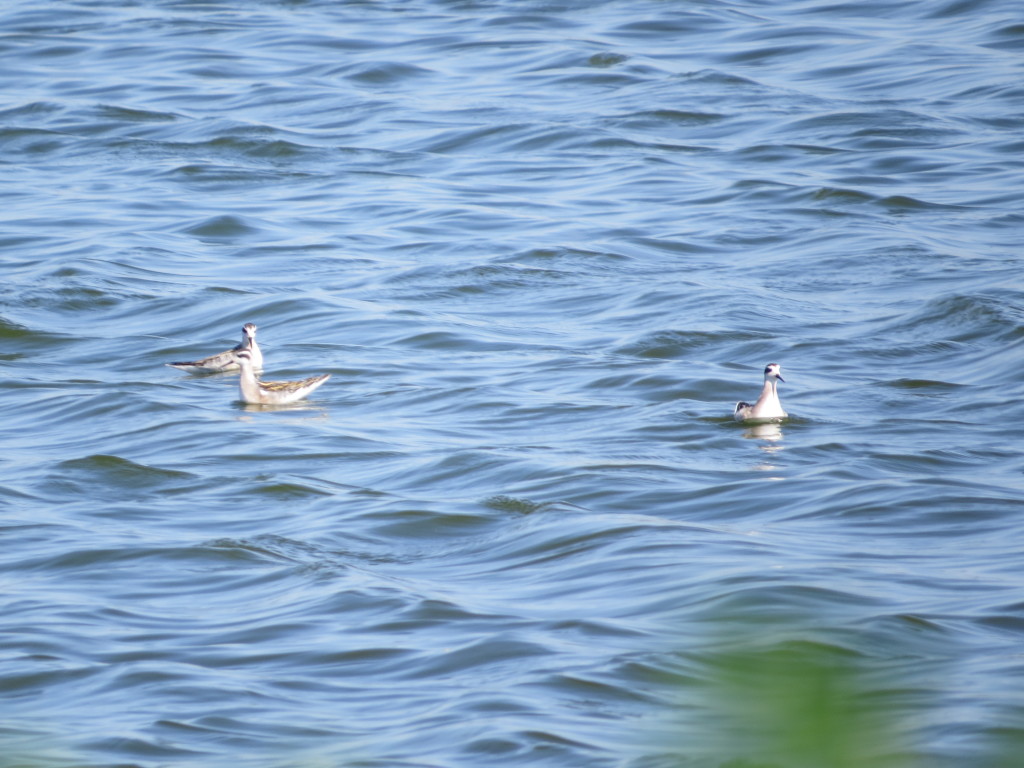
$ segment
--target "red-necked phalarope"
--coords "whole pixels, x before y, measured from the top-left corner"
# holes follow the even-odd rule
[[[258,370],[262,368],[263,362],[263,356],[255,338],[257,327],[254,323],[247,323],[243,328],[243,337],[241,343],[232,349],[203,359],[191,362],[173,362],[166,365],[183,370],[198,373],[212,373],[238,370],[239,366],[235,359],[235,354],[243,350],[251,351],[251,361],[254,369]]]
[[[288,404],[304,398],[330,378],[330,374],[323,374],[298,381],[263,382],[257,378],[254,370],[252,353],[248,350],[244,349],[233,354],[241,370],[239,382],[240,400],[252,404]]]
[[[764,385],[758,400],[753,404],[741,401],[736,404],[734,411],[734,418],[738,421],[766,421],[784,419],[789,416],[783,409],[777,393],[777,381],[785,382],[781,374],[781,366],[776,363],[769,363],[764,370]]]

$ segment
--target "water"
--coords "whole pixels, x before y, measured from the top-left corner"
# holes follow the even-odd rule
[[[3,765],[271,766],[718,766],[748,758],[713,701],[719,655],[753,644],[794,643],[858,660],[857,689],[888,706],[898,752],[938,766],[995,765],[1005,734],[1021,736],[1024,462],[1020,452],[1024,204],[1024,31],[1015,2],[634,2],[84,2],[8,3],[0,13],[3,293],[0,308],[3,698]],[[333,375],[304,405],[266,412],[237,404],[234,376],[186,376],[163,363],[228,349],[246,322],[257,322],[269,378]],[[748,429],[729,418],[735,400],[755,398],[769,361],[781,362],[789,421],[775,429]]]

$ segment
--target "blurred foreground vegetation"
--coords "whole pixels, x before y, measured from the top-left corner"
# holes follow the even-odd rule
[[[671,768],[1008,768],[1024,768],[1024,696],[991,708],[993,722],[981,731],[964,723],[942,723],[961,697],[950,689],[949,660],[937,661],[899,652],[882,661],[838,645],[806,639],[809,633],[776,627],[759,627],[737,642],[735,637],[721,644],[729,649],[691,656],[705,672],[695,684],[700,702],[683,714],[679,734],[689,734],[672,746]]]

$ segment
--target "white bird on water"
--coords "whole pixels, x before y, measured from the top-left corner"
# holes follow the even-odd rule
[[[257,327],[254,323],[248,323],[243,326],[243,335],[241,343],[232,349],[192,362],[173,362],[166,365],[183,370],[196,373],[212,373],[238,370],[239,366],[235,358],[235,354],[243,350],[248,350],[251,354],[251,360],[253,368],[258,370],[262,368],[263,362],[263,356],[255,338]]]
[[[764,370],[764,384],[758,400],[753,404],[742,401],[736,403],[734,411],[734,419],[738,421],[767,421],[785,419],[789,415],[782,409],[777,390],[777,382],[784,380],[781,374],[781,366],[776,363],[769,363]]]
[[[240,400],[250,404],[265,404],[276,405],[292,403],[305,397],[330,378],[330,374],[324,374],[297,381],[287,381],[265,382],[259,380],[254,372],[253,356],[250,350],[244,349],[233,354],[241,370],[239,381]]]

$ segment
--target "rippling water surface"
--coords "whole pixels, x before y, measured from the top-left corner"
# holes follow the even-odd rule
[[[400,2],[79,2],[11,2],[0,11],[2,266],[0,317],[0,496],[3,512],[2,765],[253,766],[617,766],[623,768],[783,764],[730,732],[713,690],[722,655],[748,643],[810,648],[856,660],[859,695],[887,702],[897,753],[937,766],[996,765],[1000,739],[1022,735],[1024,464],[1021,449],[1024,341],[1024,29],[1016,2],[735,2],[435,0]],[[332,373],[331,380],[300,406],[263,411],[237,404],[234,375],[188,376],[163,364],[223,350],[237,342],[243,322],[257,323],[270,379]],[[752,429],[730,419],[734,401],[756,397],[765,363],[781,362],[786,423]]]

